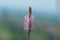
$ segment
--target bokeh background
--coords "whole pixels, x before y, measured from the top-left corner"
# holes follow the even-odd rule
[[[24,18],[26,14],[27,16],[28,12],[28,7],[31,6],[32,8],[32,13],[35,17],[35,26],[33,30],[31,31],[30,38],[32,40],[49,40],[49,38],[46,31],[46,27],[54,27],[56,32],[55,39],[56,40],[60,40],[60,1],[58,0],[0,0],[0,40],[26,40],[27,38],[27,33],[24,29]]]

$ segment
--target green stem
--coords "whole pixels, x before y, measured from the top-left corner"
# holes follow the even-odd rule
[[[30,40],[30,32],[31,31],[27,32],[27,40]]]

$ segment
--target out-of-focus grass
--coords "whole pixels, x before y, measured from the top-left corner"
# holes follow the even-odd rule
[[[31,40],[49,40],[49,36],[48,35],[44,33],[40,33],[35,31],[32,31],[30,35]],[[58,35],[56,35],[55,38],[55,40],[60,40],[60,36]]]
[[[30,34],[31,40],[48,40],[48,36],[44,34],[36,32],[31,32],[31,36]]]
[[[0,35],[3,35],[4,36],[5,34],[5,37],[10,38],[12,37],[16,40],[25,40],[24,37],[26,37],[26,32],[24,32],[24,31],[21,27],[20,31],[20,35],[19,32],[15,31],[15,33],[12,33],[9,29],[9,28],[0,27]],[[34,30],[34,31],[31,32],[30,36],[31,40],[48,40],[48,35],[40,31],[40,32]],[[55,38],[55,40],[60,40],[60,36],[57,35]],[[0,37],[1,39],[1,36]]]
[[[60,40],[60,36],[58,35],[56,35],[55,40]]]
[[[0,27],[0,39],[4,39],[7,40],[8,38],[8,40],[12,39],[12,35],[10,31],[2,27]]]

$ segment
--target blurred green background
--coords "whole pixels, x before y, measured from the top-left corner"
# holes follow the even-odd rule
[[[2,12],[0,12],[0,40],[26,40],[27,39],[27,32],[24,30],[24,18],[27,13],[27,12],[23,10],[21,11],[21,10],[18,11],[16,10],[15,12],[14,10],[11,11],[10,10],[4,9],[2,10]],[[33,12],[34,16],[35,16],[35,26],[34,29],[32,30],[30,34],[30,38],[31,40],[49,40],[49,38],[47,34],[46,29],[45,29],[45,26],[52,26],[53,25],[56,29],[58,29],[58,30],[56,30],[58,32],[56,33],[55,40],[60,40],[60,33],[59,33],[59,30],[60,29],[59,26],[60,26],[60,19],[59,18],[57,19],[56,16],[54,16],[51,14],[51,15],[49,15],[48,17],[46,15],[48,15],[48,14],[46,14],[44,15],[44,13],[43,12],[39,12],[40,14],[38,14],[36,12]],[[10,12],[12,12],[10,13]],[[13,13],[11,14],[11,13]],[[9,12],[10,11],[10,12]],[[35,14],[34,13],[35,13]],[[42,13],[43,13],[43,14]]]

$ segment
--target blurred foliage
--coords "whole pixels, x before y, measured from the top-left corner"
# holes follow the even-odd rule
[[[8,11],[3,11],[2,15],[3,14],[2,18],[0,18],[0,40],[26,40],[27,36],[27,32],[25,32],[24,27],[23,21],[24,23],[24,16],[26,15],[20,14],[20,15],[16,13],[16,15],[12,14],[10,15],[6,12]],[[45,32],[45,28],[44,27],[49,25],[53,25],[57,27],[59,25],[60,27],[59,23],[60,25],[60,21],[56,20],[56,18],[52,19],[54,18],[48,19],[47,19],[43,16],[41,17],[37,15],[34,17],[36,17],[35,20],[35,27],[32,31],[30,35],[30,39],[33,40],[48,40],[48,36]],[[55,39],[58,40],[60,40],[60,36],[58,34]],[[11,15],[12,15],[12,16],[11,17]],[[19,15],[19,16],[18,17],[18,15]]]

